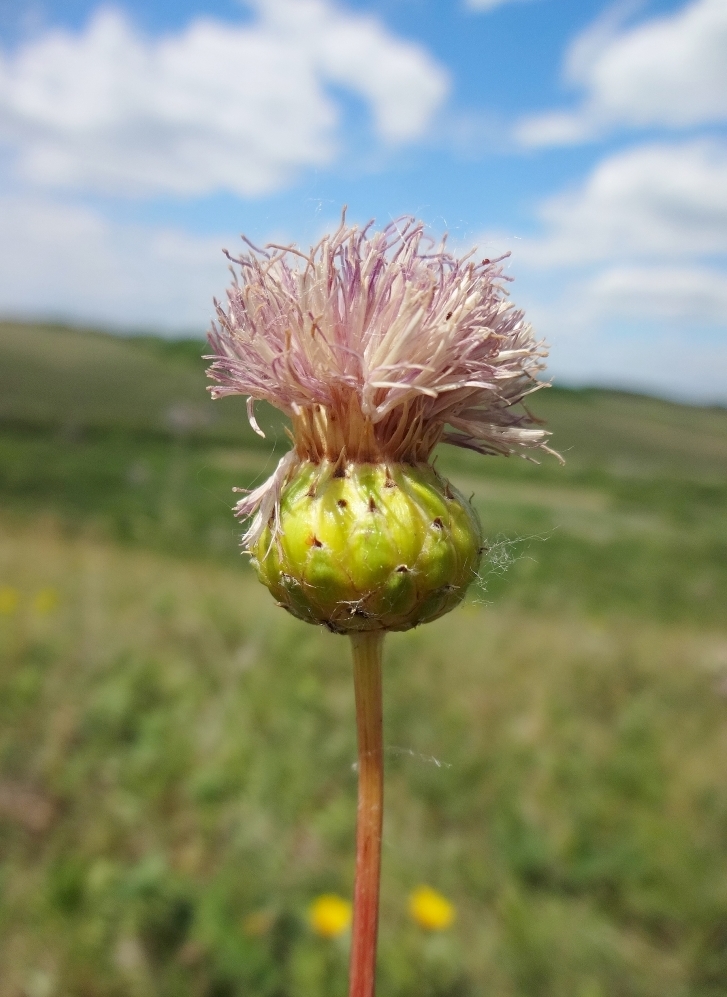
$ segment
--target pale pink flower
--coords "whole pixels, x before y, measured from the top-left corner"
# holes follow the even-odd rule
[[[248,416],[253,429],[262,435],[254,416],[254,401],[266,400],[290,417],[295,448],[281,460],[272,477],[236,504],[236,515],[255,517],[243,541],[251,545],[277,510],[281,490],[301,461],[425,462],[440,441],[487,454],[508,455],[537,448],[552,453],[545,441],[549,435],[521,402],[545,384],[537,379],[548,349],[534,338],[530,326],[509,300],[499,259],[475,261],[474,252],[459,260],[425,235],[422,223],[405,217],[376,232],[345,225],[345,217],[336,233],[323,239],[308,252],[272,244],[229,259],[240,267],[227,293],[227,308],[216,302],[218,323],[210,330],[212,398],[233,394],[248,395]]]

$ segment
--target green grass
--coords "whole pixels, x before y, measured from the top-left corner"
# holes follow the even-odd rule
[[[18,993],[33,974],[46,973],[58,994],[247,994],[304,997],[344,992],[345,946],[314,938],[305,921],[306,904],[322,891],[351,895],[355,798],[353,702],[346,642],[285,617],[252,579],[238,571],[65,536],[53,522],[40,521],[2,541],[0,567],[21,597],[16,613],[0,618],[3,797],[0,939],[1,995]],[[472,604],[435,625],[389,639],[386,660],[387,815],[385,829],[381,997],[435,995],[719,995],[727,983],[723,928],[727,921],[727,777],[724,631],[527,612]],[[407,893],[421,882],[431,883],[455,902],[458,923],[443,936],[427,936],[407,921]],[[43,614],[33,607],[38,592],[50,586],[58,595],[58,608]],[[8,811],[8,793],[20,798]]]
[[[239,552],[231,488],[260,481],[287,447],[279,419],[263,411],[272,444],[250,434],[239,399],[213,403],[204,398],[202,346],[8,324],[0,327],[0,588],[0,685],[0,997],[327,997],[345,992],[346,942],[317,939],[306,924],[306,907],[319,892],[352,893],[355,731],[347,642],[286,617],[253,578]],[[386,654],[387,778],[380,997],[720,997],[727,992],[727,639],[727,413],[612,392],[553,390],[535,397],[568,464],[482,458],[442,448],[438,466],[474,495],[491,547],[481,583],[465,607],[434,625],[389,639]],[[420,882],[441,889],[457,907],[457,922],[446,934],[426,935],[407,918],[406,896]]]

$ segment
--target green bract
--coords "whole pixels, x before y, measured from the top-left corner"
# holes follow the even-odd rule
[[[279,530],[268,524],[250,552],[259,577],[282,606],[298,618],[341,632],[369,630],[404,630],[435,619],[457,606],[477,573],[483,548],[479,519],[469,502],[428,464],[349,464],[342,468],[327,462],[303,462],[280,494]]]

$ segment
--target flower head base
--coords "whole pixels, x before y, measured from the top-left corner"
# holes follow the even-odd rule
[[[547,352],[508,298],[499,261],[458,259],[426,237],[422,224],[406,217],[375,233],[342,224],[334,235],[326,237],[306,255],[291,247],[269,246],[230,260],[241,268],[228,294],[227,309],[217,303],[218,322],[211,330],[213,397],[238,394],[248,395],[248,415],[255,432],[254,400],[266,400],[291,417],[294,447],[265,484],[238,502],[237,515],[245,517],[257,514],[244,540],[253,545],[279,507],[280,492],[300,462],[366,463],[427,461],[439,441],[490,454],[510,454],[532,448],[547,450],[547,433],[525,409],[515,409],[527,395],[543,386],[536,378]]]
[[[281,528],[276,538],[268,525],[250,553],[259,577],[283,608],[302,620],[323,625],[335,633],[375,630],[406,630],[442,616],[461,602],[479,567],[483,547],[479,522],[472,505],[428,464],[348,464],[345,475],[336,475],[329,462],[318,465],[305,461],[282,493],[280,511]]]

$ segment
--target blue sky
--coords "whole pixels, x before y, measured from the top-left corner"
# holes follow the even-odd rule
[[[212,296],[223,294],[228,274],[220,247],[237,248],[241,231],[256,241],[312,242],[337,221],[344,202],[354,222],[413,213],[463,251],[477,244],[488,257],[511,250],[512,295],[552,346],[551,370],[559,382],[612,384],[698,400],[727,401],[727,5],[724,0],[635,0],[613,4],[583,0],[175,0],[99,4],[88,0],[0,3],[0,314],[57,318],[123,329],[200,333],[210,321]]]

